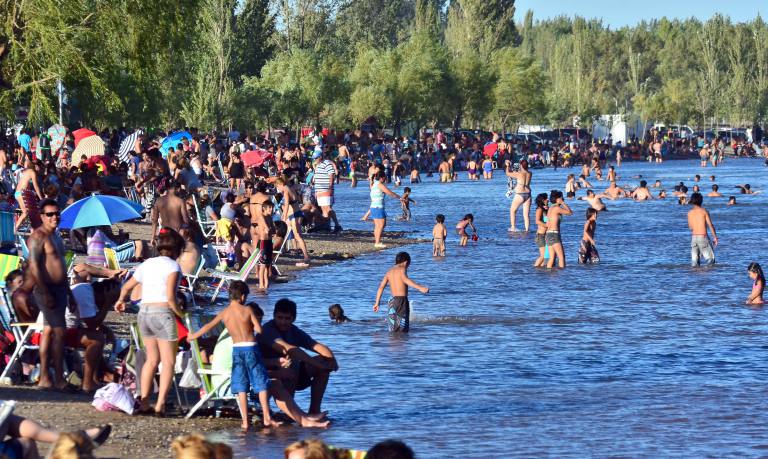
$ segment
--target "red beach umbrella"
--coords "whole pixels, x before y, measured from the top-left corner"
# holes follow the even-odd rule
[[[483,154],[486,156],[490,157],[494,155],[497,152],[498,148],[498,144],[494,142],[493,142],[486,144],[483,149]]]
[[[95,132],[85,128],[81,128],[72,132],[73,138],[74,136],[75,147],[77,147],[80,141],[88,137],[95,136],[96,134]]]
[[[258,149],[245,152],[241,155],[241,159],[246,167],[258,167],[262,166],[265,161],[272,160],[275,158],[269,151],[262,149]]]

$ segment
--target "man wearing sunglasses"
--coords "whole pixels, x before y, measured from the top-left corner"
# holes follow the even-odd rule
[[[26,271],[24,287],[27,292],[31,290],[44,318],[44,328],[40,344],[40,387],[62,390],[72,389],[63,378],[63,354],[66,325],[65,315],[71,294],[67,277],[64,244],[57,230],[61,214],[58,206],[55,201],[47,199],[40,203],[40,215],[43,223],[28,238],[29,256],[29,267]],[[54,367],[54,381],[50,380],[48,369],[50,362]]]

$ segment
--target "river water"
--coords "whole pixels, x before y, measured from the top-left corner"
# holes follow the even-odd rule
[[[270,318],[275,300],[287,296],[299,303],[298,325],[335,351],[341,368],[332,377],[322,409],[329,410],[333,425],[329,430],[303,430],[295,426],[245,435],[220,431],[213,437],[231,443],[241,457],[277,458],[291,441],[316,436],[333,445],[365,450],[381,439],[401,438],[423,458],[637,456],[759,456],[768,454],[768,398],[764,392],[768,368],[768,323],[766,311],[742,305],[752,286],[745,269],[752,260],[768,267],[766,195],[737,196],[738,206],[726,207],[726,198],[704,198],[720,237],[716,267],[691,269],[685,207],[673,198],[656,202],[606,201],[609,211],[599,215],[597,233],[601,264],[583,267],[575,264],[586,202],[571,201],[575,214],[565,218],[561,228],[569,268],[560,272],[531,268],[537,253],[532,234],[510,234],[505,179],[499,171],[492,181],[468,182],[463,173],[460,181],[445,186],[430,179],[413,187],[413,223],[389,222],[388,229],[412,231],[416,236],[430,237],[435,213],[445,213],[449,230],[448,255],[443,261],[431,258],[431,243],[406,247],[412,256],[411,277],[432,289],[428,295],[412,292],[411,334],[388,334],[381,314],[371,312],[378,282],[399,249],[392,249],[304,272],[294,282],[274,285],[267,297],[255,297]],[[735,184],[750,183],[754,189],[768,190],[767,170],[758,160],[730,160],[718,168],[699,169],[697,161],[675,161],[662,164],[626,163],[619,169],[619,184],[638,183],[631,177],[640,174],[651,184],[658,178],[669,191],[680,180],[692,188],[694,173],[702,174],[701,188],[708,193],[713,173],[724,195],[736,194]],[[337,209],[344,228],[371,229],[371,224],[358,221],[370,202],[364,181],[356,190],[343,186],[337,191]],[[564,187],[566,174],[575,170],[534,170],[532,185],[534,194]],[[452,226],[467,212],[473,212],[480,240],[460,249]],[[332,326],[326,314],[329,304],[340,302],[353,323]],[[399,215],[399,205],[388,198],[390,218]],[[308,407],[308,392],[296,396],[303,408]],[[599,191],[607,184],[593,181]]]

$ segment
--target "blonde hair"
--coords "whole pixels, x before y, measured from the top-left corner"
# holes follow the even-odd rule
[[[229,446],[222,443],[212,443],[205,439],[202,435],[196,434],[180,436],[171,443],[171,450],[175,459],[232,459],[233,455],[232,450]]]
[[[285,448],[284,453],[285,459],[288,459],[291,453],[301,450],[304,450],[304,459],[335,459],[348,458],[349,454],[348,450],[340,449],[332,449],[321,440],[317,439],[309,439],[295,442]]]
[[[59,438],[53,446],[49,457],[52,459],[93,459],[94,457],[92,453],[94,449],[94,445],[91,439],[83,432],[73,432],[71,433],[61,433]]]

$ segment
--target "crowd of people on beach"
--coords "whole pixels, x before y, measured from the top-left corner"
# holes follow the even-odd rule
[[[579,263],[599,263],[596,235],[598,216],[608,210],[604,200],[629,199],[640,201],[668,198],[660,181],[650,185],[638,175],[638,186],[630,189],[616,184],[622,160],[660,161],[671,156],[689,157],[698,153],[702,166],[722,164],[725,153],[768,156],[768,145],[725,145],[723,138],[707,142],[665,137],[651,130],[643,141],[633,139],[626,145],[568,137],[541,144],[496,134],[451,136],[441,131],[414,139],[378,136],[371,132],[336,132],[317,129],[304,142],[291,143],[288,135],[270,136],[190,132],[168,147],[160,135],[108,130],[99,135],[106,146],[104,155],[75,157],[76,138],[68,133],[56,149],[45,130],[0,137],[0,211],[7,214],[13,236],[3,253],[23,259],[18,268],[6,273],[2,316],[22,324],[43,321],[35,352],[25,352],[8,373],[12,380],[34,382],[42,389],[93,394],[107,383],[131,384],[124,365],[116,366],[129,350],[105,322],[109,311],[136,313],[135,328],[145,359],[134,372],[138,414],[163,417],[174,380],[178,348],[200,351],[201,364],[210,364],[222,337],[230,339],[231,393],[238,399],[243,430],[249,430],[248,393],[258,394],[264,427],[279,425],[269,408],[270,401],[301,427],[328,427],[329,419],[321,404],[331,375],[340,367],[332,350],[295,325],[299,306],[286,297],[275,303],[272,319],[262,324],[264,311],[249,299],[251,289],[246,282],[252,269],[258,292],[266,292],[278,272],[274,261],[281,255],[296,256],[298,268],[313,263],[303,235],[309,232],[341,233],[343,229],[335,212],[337,188],[343,176],[354,187],[367,176],[371,204],[361,219],[373,221],[373,249],[382,249],[387,220],[386,197],[398,200],[402,221],[411,219],[412,187],[435,173],[447,185],[465,171],[469,181],[488,180],[500,172],[508,179],[510,232],[518,231],[519,214],[526,232],[535,225],[536,267],[567,267],[560,229],[562,220],[573,215],[569,199],[588,201],[578,256]],[[60,229],[63,210],[92,195],[119,195],[137,204],[149,229],[147,238],[137,238],[106,225]],[[389,331],[406,332],[410,329],[409,287],[428,294],[429,289],[408,277],[411,255],[401,251],[379,285],[373,309],[378,312],[387,286],[392,293],[386,310]],[[669,194],[690,207],[691,265],[714,264],[718,237],[704,202],[698,174],[691,191],[681,182]],[[201,295],[193,289],[201,266],[229,281],[227,306],[201,326],[193,326],[188,313]],[[533,195],[534,173],[540,167],[580,168],[579,175],[568,173],[563,190]],[[473,214],[467,214],[454,226],[460,247],[479,238]],[[432,229],[434,257],[446,257],[446,216],[438,214]],[[747,268],[754,283],[747,303],[762,304],[765,278],[758,262]],[[29,435],[10,429],[12,438],[54,442],[54,435]],[[310,403],[306,412],[293,400],[297,391],[310,389]],[[335,322],[348,321],[340,304],[332,305],[328,313]],[[710,198],[722,197],[712,174]],[[83,354],[81,369],[71,359],[72,352]],[[740,194],[760,193],[744,183]],[[159,381],[156,402],[151,403],[155,378]],[[81,253],[81,260],[75,264],[70,253]],[[600,181],[609,183],[601,193],[596,188]],[[12,328],[10,320],[3,320],[3,328]]]

